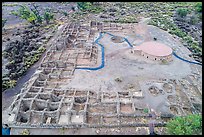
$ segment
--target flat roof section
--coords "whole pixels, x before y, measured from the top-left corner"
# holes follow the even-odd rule
[[[152,41],[148,41],[150,42],[146,42],[140,45],[141,46],[137,46],[133,49],[137,50],[141,50],[146,53],[150,55],[157,56],[167,56],[171,54],[172,54],[172,49],[169,47],[161,43]]]

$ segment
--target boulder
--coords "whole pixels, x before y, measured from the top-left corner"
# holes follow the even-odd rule
[[[100,18],[108,18],[108,16],[106,15],[100,15]]]
[[[120,13],[121,15],[125,15],[127,13],[125,11],[121,11]]]
[[[15,34],[16,36],[21,34],[20,33],[18,30]]]
[[[113,8],[111,8],[107,11],[112,12],[116,12],[117,10]]]
[[[42,36],[41,39],[46,39],[46,36]]]
[[[109,15],[115,17],[115,14],[114,13],[110,13]]]

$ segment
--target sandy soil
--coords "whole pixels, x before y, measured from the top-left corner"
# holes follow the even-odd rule
[[[73,129],[38,129],[29,129],[30,136],[31,135],[66,135],[149,135],[149,131],[148,127],[124,127],[122,128],[91,128]],[[12,129],[12,135],[21,134],[24,129]],[[164,134],[164,128],[160,127],[162,128],[155,128],[155,129],[159,135]]]

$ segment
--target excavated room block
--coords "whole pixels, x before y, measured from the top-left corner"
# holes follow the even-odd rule
[[[68,125],[70,121],[69,120],[69,115],[61,115],[59,119],[59,120],[58,124],[63,125]]]
[[[15,114],[11,114],[8,119],[9,124],[10,122],[14,122],[16,114],[15,116]]]
[[[72,115],[71,118],[71,122],[75,124],[80,124],[84,123],[84,115]]]

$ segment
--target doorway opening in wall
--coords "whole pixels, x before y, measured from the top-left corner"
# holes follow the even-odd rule
[[[156,58],[155,59],[156,61]]]
[[[148,56],[147,57],[148,59]]]

